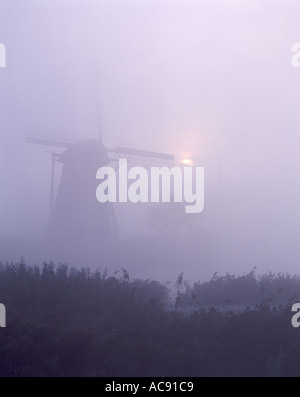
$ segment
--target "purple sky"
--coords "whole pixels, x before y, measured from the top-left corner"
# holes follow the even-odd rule
[[[93,0],[37,0],[0,0],[0,41],[7,47],[7,68],[0,70],[0,236],[11,241],[41,233],[47,220],[49,203],[50,163],[49,149],[25,143],[25,135],[57,137],[78,140],[97,136],[97,112],[100,117],[104,144],[109,147],[122,146],[171,153],[178,159],[191,158],[194,165],[204,166],[206,171],[206,201],[204,213],[181,239],[184,268],[187,278],[208,277],[215,271],[241,273],[256,265],[261,270],[289,271],[299,273],[300,245],[300,143],[299,124],[300,70],[291,66],[291,44],[300,41],[300,2],[287,0],[196,0]],[[115,206],[124,239],[153,232],[146,227],[146,208]],[[176,271],[169,262],[159,276],[144,267],[136,271],[137,276],[164,278]],[[13,251],[16,257],[23,255],[20,248]],[[155,231],[156,238],[160,238],[160,231]]]

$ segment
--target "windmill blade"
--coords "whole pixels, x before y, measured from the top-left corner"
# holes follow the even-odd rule
[[[58,147],[69,148],[73,146],[73,145],[74,144],[61,141],[58,141],[49,139],[37,138],[31,137],[27,137],[26,140],[28,143],[39,144],[39,145],[52,146]]]
[[[45,138],[27,137],[26,140],[29,143],[37,144],[47,146],[56,147],[60,147],[65,149],[74,148],[79,149],[77,150],[93,151],[99,144],[98,140],[94,139],[88,140],[79,140],[73,143],[71,142],[57,140]]]
[[[94,74],[95,86],[94,84],[95,90],[95,103],[96,107],[97,127],[97,135],[98,139],[102,144],[102,130],[101,126],[100,107],[99,87],[98,76],[98,63],[97,59],[95,59],[94,68]]]
[[[65,148],[69,148],[83,140],[82,136],[73,133],[63,132],[59,132],[48,129],[43,128],[39,128],[35,126],[28,126],[26,129],[25,138],[28,143],[36,144],[41,145],[48,146]]]
[[[164,153],[155,152],[142,150],[129,148],[123,147],[117,147],[114,149],[108,149],[107,148],[108,152],[124,155],[130,155],[137,156],[154,158],[172,161],[176,160],[175,159],[174,155],[172,155]]]
[[[175,161],[175,157],[173,155],[164,153],[148,151],[135,149],[124,147],[117,147],[114,149],[107,149],[111,161],[118,161],[119,158],[126,158],[131,165],[141,165],[145,167],[158,166],[173,166]]]

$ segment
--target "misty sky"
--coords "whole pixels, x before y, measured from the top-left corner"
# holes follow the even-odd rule
[[[97,137],[97,118],[100,118],[103,143],[109,147],[122,146],[174,154],[177,159],[191,158],[194,165],[205,166],[206,203],[199,224],[181,250],[193,252],[183,256],[188,277],[207,277],[215,271],[241,273],[256,265],[262,270],[299,272],[300,246],[300,138],[299,129],[300,70],[291,66],[291,45],[300,41],[300,4],[295,0],[94,0],[37,0],[0,0],[0,41],[7,47],[7,67],[0,70],[0,235],[2,239],[17,240],[40,233],[44,228],[49,212],[50,170],[50,148],[31,145],[25,142],[26,135],[75,140]],[[140,207],[131,207],[129,215],[122,208],[116,209],[123,232],[123,238],[148,232],[139,215]],[[138,275],[155,276],[143,268]],[[197,252],[197,239],[205,242]],[[16,247],[15,256],[24,255]]]

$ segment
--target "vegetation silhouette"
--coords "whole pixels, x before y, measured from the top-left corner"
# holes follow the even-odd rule
[[[41,266],[29,266],[23,260],[18,263],[0,264],[0,302],[6,304],[7,316],[7,327],[0,330],[0,377],[32,377],[45,376],[50,377],[107,376],[188,377],[221,376],[300,376],[298,361],[300,352],[299,331],[291,326],[291,305],[300,289],[299,277],[272,273],[256,277],[254,269],[248,275],[219,277],[215,274],[211,281],[204,283],[196,282],[192,288],[183,280],[183,273],[178,277],[175,288],[180,292],[180,302],[175,309],[176,297],[171,300],[172,292],[157,281],[145,280],[132,280],[124,267],[112,277],[104,271],[77,270],[62,264],[45,263]],[[241,311],[224,310],[226,300],[241,304]],[[246,304],[250,306],[242,308]]]

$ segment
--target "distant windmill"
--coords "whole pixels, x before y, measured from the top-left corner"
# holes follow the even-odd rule
[[[174,162],[174,155],[122,147],[117,147],[113,149],[106,148],[102,142],[100,131],[97,139],[90,139],[73,143],[67,139],[61,140],[33,137],[28,137],[26,142],[53,147],[51,155],[52,160],[50,204],[50,218],[46,229],[49,241],[57,254],[71,253],[77,257],[90,258],[96,261],[110,252],[118,240],[119,228],[112,204],[108,202],[100,205],[96,200],[95,192],[98,182],[95,177],[97,169],[110,163],[112,164],[120,158],[126,158],[130,164],[142,164],[146,167],[153,165],[169,165]],[[60,161],[63,165],[61,177],[56,197],[54,191],[55,163]],[[53,148],[60,148],[65,149],[60,153]]]
[[[96,178],[96,171],[100,167],[117,162],[119,158],[126,158],[129,163],[141,163],[145,166],[156,165],[169,165],[174,162],[174,156],[167,154],[129,148],[124,147],[108,148],[103,145],[100,117],[99,91],[97,77],[97,62],[95,62],[95,96],[98,131],[98,139],[78,140],[74,144],[74,137],[56,140],[52,138],[38,137],[28,137],[26,142],[52,147],[51,185],[50,200],[50,215],[47,230],[48,239],[57,253],[72,253],[83,258],[89,257],[95,261],[99,261],[99,257],[112,250],[119,238],[119,226],[114,212],[112,202],[100,203],[96,201],[96,190],[98,182]],[[56,197],[54,191],[55,163],[60,161],[63,165],[61,177]],[[60,153],[54,148],[65,149]]]

